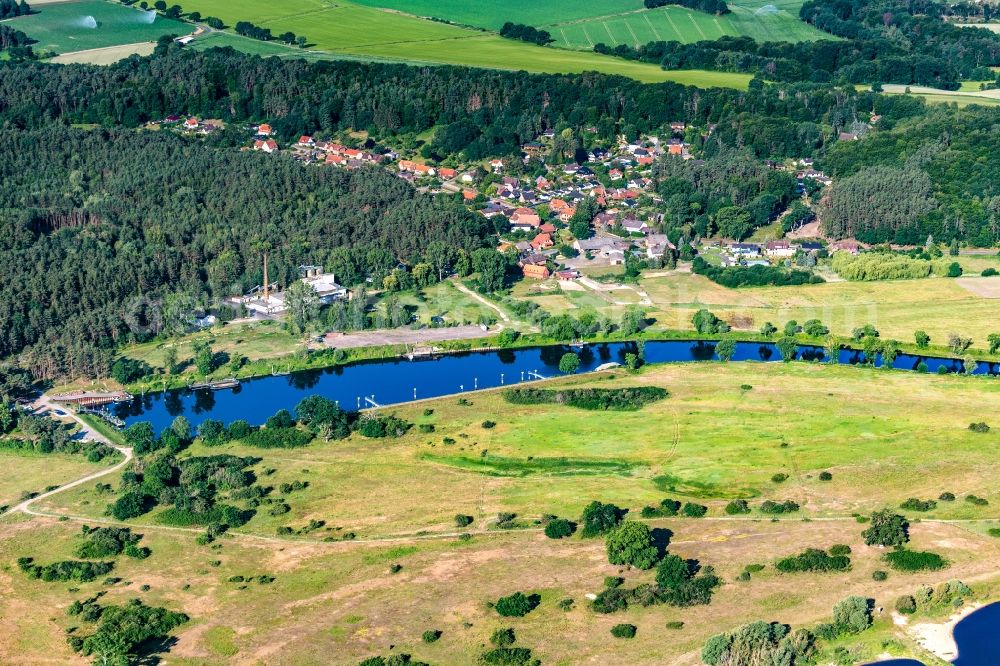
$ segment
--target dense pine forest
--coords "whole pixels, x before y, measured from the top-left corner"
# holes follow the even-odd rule
[[[6,286],[0,299],[0,357],[33,347],[27,363],[45,377],[65,373],[92,375],[104,373],[111,349],[139,331],[157,332],[163,322],[153,321],[152,300],[181,292],[195,302],[238,294],[262,281],[262,250],[270,248],[270,278],[286,285],[301,264],[323,263],[349,284],[390,272],[400,260],[415,261],[435,240],[456,252],[476,250],[491,229],[485,219],[451,203],[415,193],[411,186],[379,167],[355,171],[304,168],[292,159],[214,148],[170,134],[124,130],[75,130],[56,127],[0,134],[0,255],[0,280]]]

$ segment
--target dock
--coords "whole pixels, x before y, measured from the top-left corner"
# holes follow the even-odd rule
[[[114,403],[131,401],[135,396],[125,391],[104,392],[84,391],[76,391],[51,396],[51,400],[58,403],[71,404],[86,408],[100,406]]]
[[[218,390],[231,389],[240,386],[240,380],[233,378],[226,378],[228,379],[217,380],[206,382],[191,383],[188,388],[192,390]]]

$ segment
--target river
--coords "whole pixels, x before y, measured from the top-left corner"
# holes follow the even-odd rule
[[[541,347],[446,354],[433,358],[412,361],[398,358],[362,362],[323,369],[245,380],[234,390],[177,390],[147,394],[114,406],[114,413],[130,425],[138,421],[150,421],[157,431],[168,426],[175,417],[183,414],[194,427],[210,417],[227,423],[240,418],[258,426],[279,409],[292,410],[303,397],[314,394],[323,395],[348,410],[394,404],[528,382],[560,375],[559,360],[567,351],[578,351],[581,361],[579,372],[589,372],[608,362],[624,363],[626,353],[636,351],[636,344],[630,342],[590,343],[581,348],[557,345]],[[645,361],[649,363],[706,361],[716,359],[714,341],[676,341],[649,341],[645,343]],[[733,361],[777,362],[782,358],[774,343],[738,342]],[[922,360],[932,373],[942,366],[949,372],[963,372],[962,360],[929,358],[900,353],[893,365],[897,369],[914,370]],[[797,360],[820,362],[826,361],[823,347],[798,346]],[[863,354],[855,350],[841,350],[839,362],[855,365],[863,360]],[[975,374],[998,374],[998,364],[981,362],[976,369]]]
[[[950,663],[954,666],[1000,666],[1000,601],[985,606],[971,613],[959,621],[954,627],[953,635],[958,651],[958,656]],[[911,659],[893,659],[869,664],[865,666],[926,666],[923,662]]]

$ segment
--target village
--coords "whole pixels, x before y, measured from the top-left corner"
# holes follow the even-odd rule
[[[242,150],[286,155],[310,167],[353,169],[381,165],[427,194],[451,195],[494,224],[500,252],[516,253],[523,279],[573,281],[592,273],[606,273],[633,261],[648,269],[674,268],[678,262],[700,255],[711,265],[736,268],[769,265],[810,268],[834,251],[857,253],[866,246],[851,239],[826,243],[816,225],[759,241],[714,237],[681,242],[662,232],[666,204],[656,192],[652,172],[658,159],[677,159],[696,167],[703,163],[696,147],[716,129],[712,126],[697,128],[682,122],[673,122],[666,137],[645,135],[629,142],[623,136],[605,147],[593,147],[574,156],[580,161],[552,159],[556,135],[551,129],[521,146],[520,157],[495,158],[472,164],[434,165],[359,137],[343,137],[338,141],[303,135],[290,145],[280,146],[275,128],[267,123],[246,126],[252,139]],[[833,180],[815,167],[811,158],[763,162],[769,169],[793,173],[804,201],[816,201]],[[268,317],[282,314],[286,309],[280,292],[261,285],[237,300],[253,315]],[[350,298],[350,292],[317,267],[304,267],[301,277],[327,302]],[[158,125],[192,137],[206,137],[223,128],[222,122],[174,115],[164,119]],[[857,134],[843,133],[839,141],[856,141]]]

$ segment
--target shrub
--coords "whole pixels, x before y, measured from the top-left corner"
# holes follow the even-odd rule
[[[985,506],[989,504],[988,500],[977,496],[972,494],[965,496],[965,501],[970,503],[976,506]]]
[[[536,608],[540,602],[540,597],[535,594],[529,596],[521,592],[516,592],[508,596],[500,598],[495,604],[494,607],[498,614],[504,617],[522,617]]]
[[[828,549],[829,555],[838,556],[849,555],[852,551],[849,545],[843,544],[836,544]]]
[[[520,388],[508,389],[503,392],[504,399],[513,404],[561,404],[583,409],[599,411],[636,411],[648,404],[665,399],[669,394],[664,388],[647,386],[613,389],[567,389],[553,390],[533,388]]]
[[[664,627],[671,630],[678,630],[682,629],[684,625],[684,621],[668,621]]]
[[[729,502],[725,508],[725,512],[730,515],[747,514],[751,511],[747,501],[743,499],[737,499]]]
[[[490,429],[494,428],[497,424],[493,421],[487,420],[483,422],[482,421],[481,427],[485,429]]]
[[[379,415],[367,414],[360,419],[356,425],[356,429],[358,433],[366,437],[372,438],[399,437],[406,433],[413,425],[393,415]]]
[[[293,427],[279,427],[275,426],[259,429],[252,432],[241,440],[248,446],[268,449],[275,448],[287,449],[292,448],[298,448],[308,445],[314,438],[313,433]]]
[[[872,625],[871,603],[867,598],[858,596],[849,596],[835,604],[833,608],[833,617],[834,625],[844,632],[851,633],[859,633]]]
[[[895,601],[894,606],[896,611],[902,614],[907,615],[915,613],[917,609],[916,601],[914,597],[909,595],[900,595]]]
[[[1000,528],[989,528],[987,532],[989,536],[997,538],[1000,538]]]
[[[877,570],[872,573],[872,580],[880,582],[887,580],[888,576],[887,572],[881,570]]]
[[[31,578],[48,582],[64,582],[68,581],[89,582],[110,572],[114,566],[112,562],[95,562],[72,560],[60,561],[45,565],[34,564],[33,559],[29,558],[19,558],[17,562],[19,568]]]
[[[440,630],[427,630],[423,632],[422,637],[423,642],[428,643],[434,643],[441,637],[442,633]]]
[[[681,507],[681,503],[675,499],[666,498],[660,502],[659,506],[647,506],[642,509],[641,516],[645,518],[663,517],[676,516]]]
[[[574,524],[567,519],[558,518],[548,522],[544,528],[544,532],[547,537],[553,539],[559,539],[571,536],[575,530]]]
[[[788,474],[784,473],[775,473],[771,478],[772,483],[782,483],[788,479]]]
[[[115,556],[124,552],[129,545],[135,548],[135,544],[141,539],[141,535],[133,534],[129,528],[106,527],[91,529],[84,525],[83,530],[86,540],[75,549],[75,556],[86,559],[96,559]],[[142,554],[136,548],[136,555]]]
[[[644,570],[652,568],[658,559],[658,550],[654,544],[650,528],[645,524],[632,521],[626,521],[607,535],[606,544],[608,559],[610,564],[631,566]]]
[[[494,646],[501,647],[508,647],[512,645],[516,642],[516,636],[513,628],[501,628],[494,631],[490,637],[490,641]]]
[[[826,571],[847,571],[850,567],[850,559],[845,555],[829,555],[821,549],[808,548],[801,554],[784,558],[778,561],[775,566],[777,570],[783,573]]]
[[[435,431],[435,426],[432,424],[420,424],[418,427],[419,432],[426,434],[431,433]]]
[[[782,502],[775,502],[771,500],[765,500],[760,506],[760,510],[762,513],[774,515],[796,512],[798,511],[800,507],[796,502],[789,500]]]
[[[947,566],[946,560],[936,553],[900,549],[885,554],[882,559],[892,568],[899,571],[911,572],[928,570],[932,571],[942,569]]]
[[[957,498],[953,493],[945,491],[937,498],[941,501],[946,501],[948,502],[953,501]]]
[[[922,500],[915,498],[909,498],[900,505],[902,509],[925,512],[936,508],[937,502],[933,500]]]
[[[688,502],[686,502],[681,509],[681,514],[686,517],[693,518],[700,518],[707,514],[708,507],[704,505]]]
[[[631,639],[636,635],[637,629],[635,625],[623,623],[615,625],[611,630],[611,635],[617,638],[626,638]]]
[[[474,520],[473,516],[461,514],[456,514],[454,520],[456,527],[465,527],[471,524]]]
[[[969,424],[968,428],[970,431],[978,433],[986,433],[990,431],[990,426],[984,422],[974,423]]]
[[[828,481],[832,480],[833,476],[829,471],[821,471],[818,477],[820,481]]]
[[[982,277],[988,277],[1000,275],[997,269],[989,267],[980,272]]]

